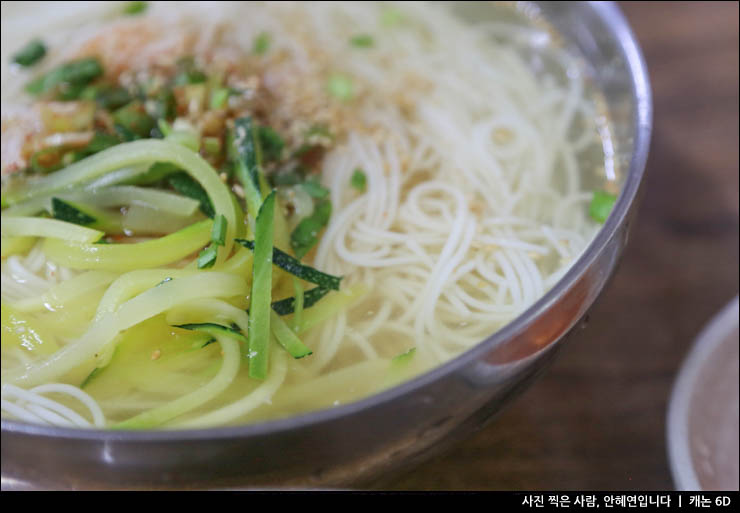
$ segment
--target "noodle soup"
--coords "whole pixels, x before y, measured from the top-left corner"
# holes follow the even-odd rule
[[[171,5],[151,3],[122,12],[120,5],[84,13],[3,59],[15,63],[3,76],[3,262],[3,415],[29,422],[128,429],[196,427],[245,423],[340,405],[377,392],[451,359],[504,326],[551,288],[580,255],[608,215],[619,187],[606,113],[581,64],[527,6],[498,6],[490,16],[466,23],[476,5],[354,3],[188,4],[175,11]]]

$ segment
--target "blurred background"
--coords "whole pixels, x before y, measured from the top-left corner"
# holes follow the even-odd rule
[[[654,128],[639,216],[617,274],[593,309],[587,330],[568,344],[550,369],[488,427],[441,456],[405,473],[384,487],[401,490],[475,489],[574,490],[665,490],[674,488],[668,464],[665,433],[668,400],[678,370],[693,341],[706,322],[738,293],[738,2],[622,2],[621,7],[642,46],[652,83],[654,107]]]

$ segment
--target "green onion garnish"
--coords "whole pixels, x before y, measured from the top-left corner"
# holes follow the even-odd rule
[[[148,7],[148,2],[144,1],[132,1],[126,3],[123,8],[122,12],[126,15],[137,15],[142,13],[146,11]]]
[[[12,62],[20,65],[26,67],[32,66],[45,56],[46,52],[46,45],[39,39],[34,39],[13,55]]]
[[[313,198],[323,199],[329,195],[329,190],[322,185],[317,181],[313,179],[309,179],[301,184],[302,188]]]
[[[220,214],[214,218],[214,223],[212,229],[211,235],[211,239],[214,245],[223,246],[225,245],[225,240],[227,228],[227,221],[224,215]]]
[[[360,48],[364,48],[373,47],[374,43],[373,37],[367,34],[361,34],[353,36],[350,40],[350,45]]]
[[[210,104],[210,108],[214,110],[219,109],[226,105],[228,98],[231,93],[230,89],[226,88],[217,88],[211,92]]]
[[[156,124],[155,120],[147,114],[144,104],[136,100],[113,112],[112,117],[114,122],[128,131],[140,137],[148,138]]]
[[[264,379],[267,375],[269,358],[270,336],[270,321],[272,282],[272,272],[275,196],[274,190],[265,199],[260,208],[255,223],[255,234],[251,297],[248,336],[249,362],[249,376],[255,379]]]
[[[397,25],[402,21],[403,17],[401,13],[398,9],[391,7],[387,7],[381,14],[381,24],[386,27],[391,27]]]
[[[301,220],[291,234],[291,246],[299,260],[304,257],[318,241],[318,234],[328,223],[332,209],[330,200],[326,199],[319,202],[311,215]]]
[[[340,284],[342,277],[334,276],[317,270],[307,265],[302,264],[296,259],[277,248],[273,248],[271,261],[275,265],[289,273],[305,281],[316,284],[320,287],[333,290],[339,290]],[[235,241],[251,250],[255,250],[255,242],[243,239],[235,239]]]
[[[253,53],[257,55],[263,55],[269,50],[271,43],[271,39],[269,33],[265,32],[262,32],[255,38],[253,46]]]
[[[600,223],[604,223],[608,217],[616,201],[617,196],[604,191],[596,190],[589,206],[589,214],[592,219]]]
[[[411,349],[392,358],[392,362],[398,364],[398,363],[402,363],[408,361],[412,358],[416,351],[416,348],[411,348]]]
[[[25,88],[28,93],[35,95],[39,95],[47,93],[58,88],[60,96],[64,99],[74,99],[79,96],[86,85],[99,77],[103,75],[103,69],[99,59],[92,57],[88,57],[68,62],[39,77],[27,84]]]
[[[349,76],[339,73],[334,73],[329,76],[327,83],[327,90],[330,95],[340,100],[345,101],[351,100],[354,94],[354,88],[352,80]]]
[[[126,88],[109,86],[88,86],[80,96],[84,98],[89,96],[89,99],[95,100],[100,107],[109,110],[114,110],[123,106],[132,101],[132,97]]]
[[[364,172],[361,168],[356,168],[354,171],[350,181],[351,186],[361,192],[364,192],[366,188],[366,176]]]
[[[204,72],[197,68],[194,57],[189,56],[180,58],[176,64],[178,71],[173,80],[173,84],[176,86],[182,86],[190,84],[206,83],[207,77]]]
[[[281,135],[271,128],[267,126],[259,126],[257,129],[258,138],[262,152],[262,157],[265,162],[279,161],[281,159],[283,150],[285,143]]]
[[[215,244],[211,244],[200,252],[197,261],[197,265],[199,269],[201,269],[213,267],[216,261],[218,252],[217,246]]]
[[[222,147],[221,140],[217,137],[204,137],[202,141],[202,146],[205,153],[211,156],[217,156],[220,154]]]

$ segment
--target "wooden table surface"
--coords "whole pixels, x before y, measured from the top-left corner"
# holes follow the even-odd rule
[[[658,3],[643,2],[621,4],[644,50],[654,93],[654,131],[645,184],[646,188],[638,219],[617,275],[594,309],[585,335],[569,343],[550,370],[489,426],[437,458],[400,476],[393,487],[400,490],[481,489],[576,490],[665,490],[673,487],[667,460],[665,426],[668,399],[675,376],[695,336],[709,318],[738,293],[738,3]]]

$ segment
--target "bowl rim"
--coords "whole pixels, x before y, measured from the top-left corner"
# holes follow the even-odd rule
[[[693,343],[681,366],[673,385],[667,412],[666,427],[667,449],[670,469],[677,491],[699,491],[703,489],[694,468],[690,445],[690,432],[689,425],[692,396],[697,381],[707,361],[719,346],[727,342],[728,336],[739,324],[738,310],[740,306],[740,296],[736,296],[705,324]]]
[[[652,96],[646,64],[640,47],[626,19],[615,2],[586,2],[587,6],[601,19],[613,34],[627,68],[631,73],[631,92],[635,105],[632,121],[634,132],[633,149],[624,185],[610,215],[598,233],[576,261],[557,283],[539,299],[502,328],[481,342],[452,359],[403,383],[356,401],[334,407],[283,418],[237,426],[190,429],[130,431],[126,430],[81,429],[37,425],[18,421],[2,419],[2,432],[25,435],[85,441],[146,443],[163,441],[176,442],[260,437],[265,435],[295,430],[353,415],[359,411],[371,409],[422,388],[468,365],[488,353],[491,349],[507,340],[551,307],[563,293],[570,289],[591,265],[622,225],[634,202],[643,178],[652,133]]]

